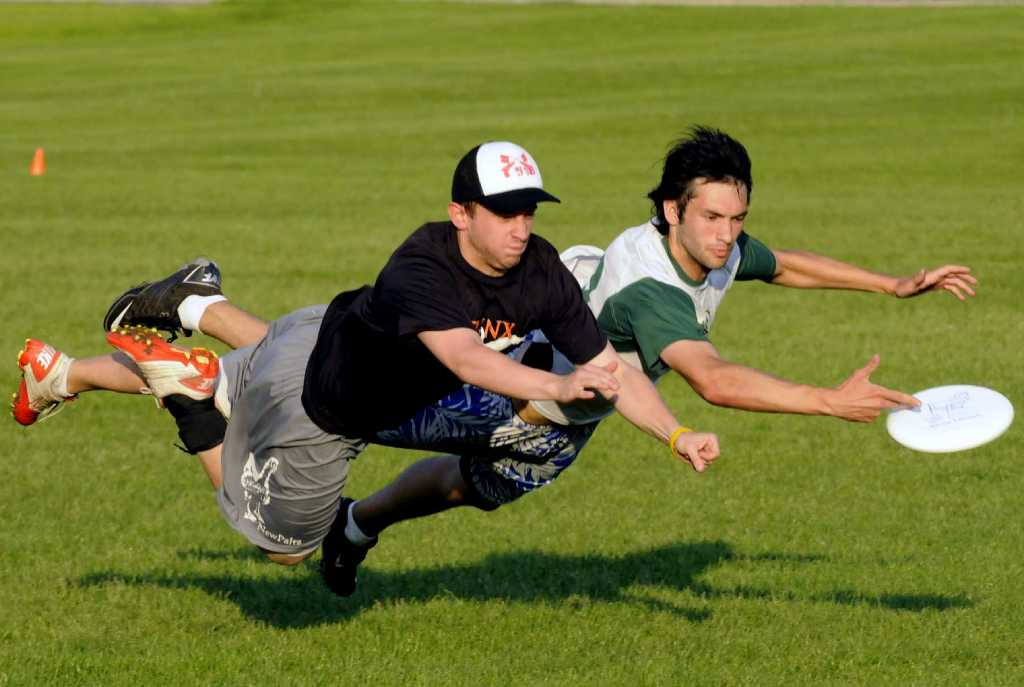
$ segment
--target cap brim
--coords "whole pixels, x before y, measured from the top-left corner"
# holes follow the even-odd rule
[[[479,198],[477,202],[493,212],[506,215],[515,214],[536,206],[539,202],[550,202],[561,203],[558,198],[539,188],[525,188]]]

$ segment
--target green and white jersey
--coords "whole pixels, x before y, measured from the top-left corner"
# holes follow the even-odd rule
[[[626,361],[642,370],[654,382],[671,370],[660,357],[662,351],[672,343],[682,340],[707,341],[718,309],[727,291],[735,280],[772,279],[776,268],[774,254],[764,244],[742,232],[723,267],[713,270],[699,283],[687,276],[671,256],[666,237],[661,235],[650,221],[621,233],[604,252],[592,247],[573,247],[562,253],[562,258],[580,282],[588,304],[613,347]],[[607,407],[599,408],[593,403],[565,406],[552,402],[534,402],[535,407],[548,418],[559,423],[577,424],[598,419],[608,413]]]

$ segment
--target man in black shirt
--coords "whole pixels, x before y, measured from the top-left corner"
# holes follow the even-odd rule
[[[636,425],[669,444],[673,453],[700,470],[719,454],[715,435],[690,433],[676,421],[644,374],[620,361],[597,326],[572,275],[563,267],[553,246],[531,232],[536,203],[557,200],[544,190],[538,166],[526,150],[505,141],[480,144],[461,159],[454,176],[448,222],[423,225],[397,249],[372,286],[339,295],[330,305],[307,308],[273,322],[257,345],[238,349],[221,359],[220,408],[230,417],[222,446],[200,448],[227,521],[279,563],[297,564],[323,543],[325,581],[343,596],[355,589],[355,568],[382,529],[395,522],[466,504],[490,510],[553,478],[544,471],[565,469],[594,428],[538,428],[531,438],[509,399],[552,399],[565,402],[595,398],[595,389]],[[475,418],[482,404],[495,420],[481,431],[451,416],[450,447],[472,447],[473,457],[443,456],[418,462],[383,490],[355,505],[341,496],[350,460],[382,431],[396,426],[424,407],[461,391],[473,396]],[[109,341],[132,357],[147,378],[164,374],[173,356],[165,343],[134,334],[112,333]],[[578,368],[562,377],[517,361],[527,350],[526,333],[538,328]],[[214,303],[209,309],[231,319],[245,316],[229,303]],[[501,445],[502,423],[518,430],[517,445]],[[217,336],[217,331],[203,319],[205,332]],[[525,486],[509,492],[506,483]],[[569,460],[558,465],[559,450]],[[498,477],[480,476],[489,469]]]

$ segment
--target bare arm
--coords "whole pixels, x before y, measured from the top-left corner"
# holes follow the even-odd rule
[[[712,345],[705,341],[677,341],[665,348],[660,357],[687,381],[705,400],[715,405],[755,411],[835,416],[850,421],[871,422],[885,409],[905,405],[918,405],[916,399],[904,393],[873,384],[869,378],[880,362],[876,355],[869,363],[855,372],[837,388],[820,387],[792,382],[753,368],[723,360]]]
[[[663,443],[667,443],[680,424],[664,402],[653,383],[638,369],[620,359],[611,346],[607,345],[604,351],[587,364],[607,368],[614,364],[613,370],[621,385],[614,404],[616,409],[626,419],[640,429]],[[696,471],[701,472],[719,455],[718,441],[714,434],[689,432],[677,437],[675,448],[676,454],[692,466]]]
[[[591,365],[580,366],[570,375],[558,375],[525,366],[483,345],[477,332],[467,328],[459,328],[450,330],[423,332],[417,336],[438,360],[462,381],[499,394],[519,399],[557,400],[563,402],[594,397],[596,391],[609,398],[613,397],[619,388],[619,382],[610,370]]]
[[[771,283],[798,288],[826,288],[859,290],[886,294],[902,298],[912,297],[932,290],[947,290],[961,300],[965,300],[965,295],[975,296],[972,286],[977,285],[977,279],[970,274],[970,268],[958,265],[947,265],[931,270],[922,269],[913,276],[901,277],[887,275],[866,270],[844,262],[805,251],[791,251],[773,250],[776,260],[776,271]]]

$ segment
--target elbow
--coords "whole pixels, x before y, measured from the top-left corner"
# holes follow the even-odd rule
[[[691,382],[694,389],[706,402],[714,406],[731,408],[736,406],[740,390],[736,385],[735,381],[730,379],[728,375],[709,372]]]
[[[484,382],[479,373],[479,368],[470,364],[459,364],[448,368],[457,378],[466,384],[476,386],[480,386]]]
[[[696,392],[709,404],[717,406],[728,406],[728,395],[725,389],[711,375],[707,375],[700,378],[691,380],[691,385]]]
[[[709,404],[720,407],[732,407],[731,398],[728,394],[716,389],[710,389],[700,395]]]
[[[473,365],[471,358],[464,356],[457,356],[441,362],[449,371],[462,381],[468,384],[477,384],[477,366]]]

